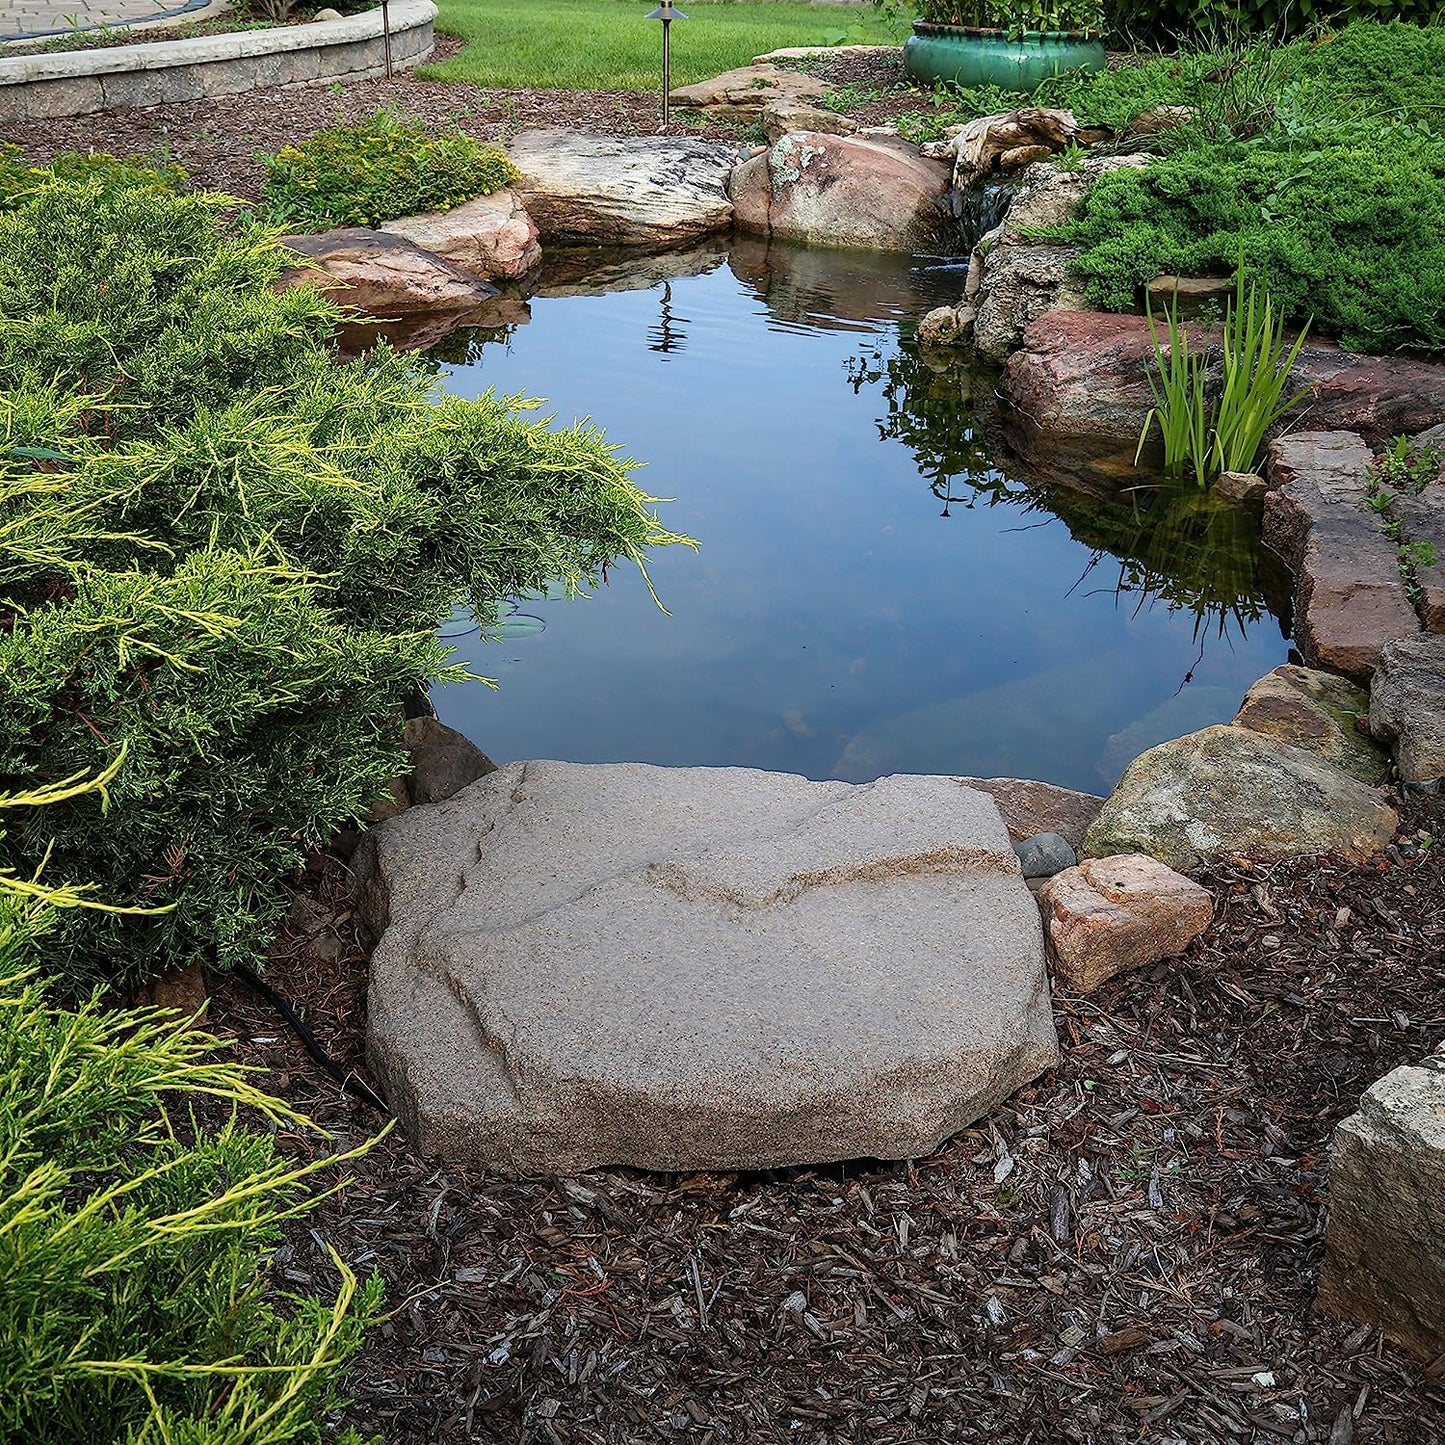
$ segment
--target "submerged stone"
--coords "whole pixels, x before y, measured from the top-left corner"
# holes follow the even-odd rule
[[[903,1158],[925,1154],[1056,1061],[1039,917],[992,801],[948,778],[906,775],[859,787],[755,770],[543,763],[512,763],[437,806],[416,808],[372,832],[357,855],[367,917],[380,936],[369,987],[369,1052],[389,1097],[423,1151],[453,1158],[549,1172],[615,1164],[658,1169],[756,1168],[859,1157]]]

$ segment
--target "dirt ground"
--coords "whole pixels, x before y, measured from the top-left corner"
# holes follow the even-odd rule
[[[1445,1391],[1436,1372],[1364,1327],[1314,1314],[1330,1131],[1378,1076],[1434,1051],[1445,1033],[1445,861],[1427,839],[1445,836],[1445,799],[1414,800],[1390,855],[1367,867],[1334,859],[1221,863],[1200,876],[1217,898],[1216,921],[1185,958],[1115,980],[1090,998],[1055,989],[1064,1064],[926,1160],[866,1162],[768,1175],[659,1176],[610,1169],[575,1178],[524,1178],[424,1161],[395,1133],[351,1169],[355,1181],[294,1231],[275,1263],[282,1287],[329,1289],[328,1241],[355,1267],[384,1274],[395,1315],[370,1335],[350,1375],[344,1420],[395,1445],[444,1441],[638,1442],[990,1442],[994,1445],[1268,1442],[1445,1442]],[[291,927],[280,936],[265,977],[298,1007],[330,1054],[361,1075],[366,941],[351,910],[346,866],[319,854],[302,884],[336,926],[311,945]],[[307,1056],[272,1008],[231,979],[217,982],[211,1020],[273,1087],[351,1144],[378,1128],[383,1116],[342,1092]],[[286,1135],[285,1149],[301,1156],[336,1147],[312,1136]]]
[[[503,145],[520,130],[547,125],[619,135],[656,134],[660,121],[660,99],[654,94],[612,91],[501,91],[401,76],[346,86],[284,87],[221,99],[53,120],[8,123],[3,140],[18,145],[31,160],[40,163],[65,150],[157,155],[182,163],[198,186],[255,201],[265,172],[257,157],[303,141],[327,125],[358,122],[383,105],[432,121],[454,123],[481,139]],[[927,108],[927,95],[908,86],[899,60],[843,56],[811,65],[847,92],[850,112],[862,124],[879,124],[902,112]],[[728,123],[705,123],[696,113],[674,111],[672,129],[726,141],[746,139],[744,128]],[[440,36],[435,59],[441,59],[461,46],[459,41]]]

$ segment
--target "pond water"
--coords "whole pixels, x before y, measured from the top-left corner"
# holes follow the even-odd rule
[[[471,397],[489,388],[544,397],[561,422],[589,415],[647,466],[636,475],[647,492],[676,500],[661,509],[665,525],[699,539],[702,550],[663,549],[650,567],[666,616],[627,567],[588,600],[520,599],[502,636],[483,640],[459,618],[449,633],[461,659],[501,685],[442,688],[434,698],[441,716],[494,757],[755,766],[860,782],[893,772],[1031,776],[1091,791],[1106,790],[1143,747],[1232,716],[1247,685],[1288,656],[1287,577],[1259,544],[1249,514],[1213,506],[1195,490],[1159,488],[1113,457],[1082,464],[1020,452],[1002,428],[989,375],[931,367],[911,342],[911,324],[935,303],[958,296],[964,275],[956,260],[865,256],[743,244],[612,268],[578,280],[546,275],[523,324],[455,335],[435,351],[445,388]]]

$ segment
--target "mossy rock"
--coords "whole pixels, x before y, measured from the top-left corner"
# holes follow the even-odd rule
[[[1321,670],[1286,663],[1252,684],[1234,720],[1236,725],[1318,755],[1350,775],[1372,786],[1385,782],[1389,769],[1387,752],[1357,727],[1356,720],[1369,714],[1369,696],[1366,690],[1346,679]]]

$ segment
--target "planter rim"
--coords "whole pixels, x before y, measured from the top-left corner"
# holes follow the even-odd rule
[[[973,27],[921,20],[916,20],[912,22],[913,32],[919,34],[943,34],[974,38],[1016,40],[1020,39],[1071,40],[1099,40],[1104,32],[1096,30],[1072,31],[1041,31],[1035,30],[1015,31],[1000,29]]]

